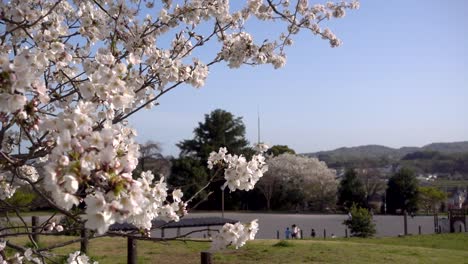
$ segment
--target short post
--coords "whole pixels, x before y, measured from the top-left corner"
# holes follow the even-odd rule
[[[86,228],[83,227],[81,230],[81,236],[80,247],[80,251],[83,253],[88,254],[88,241],[87,232]]]
[[[326,239],[326,229],[324,229],[323,234],[324,239]]]
[[[223,188],[222,191],[222,217],[224,220],[224,204],[225,196],[224,198],[225,193],[224,195],[224,189],[226,188]]]
[[[300,233],[301,239],[305,238],[303,236],[303,231],[301,228]],[[461,226],[460,225],[460,230],[461,230]],[[461,232],[461,231],[460,231],[460,232]]]
[[[276,235],[277,239],[280,239],[279,229],[278,231],[277,229]]]
[[[165,237],[164,228],[161,228],[161,238],[164,238]]]
[[[201,252],[201,264],[212,264],[212,254],[209,252],[203,251],[205,252]]]
[[[421,235],[422,233],[421,229],[421,225],[419,225],[418,228],[418,234]]]
[[[137,262],[137,241],[136,239],[132,237],[128,237],[127,240],[127,263],[130,264],[136,264]]]
[[[438,233],[442,233],[442,230],[440,224],[438,227]]]
[[[407,219],[407,213],[405,209],[404,212],[404,234],[405,236],[408,235]]]
[[[346,227],[345,232],[345,237],[348,238],[348,229]]]
[[[177,228],[177,232],[176,236],[179,237],[181,234],[180,229],[181,231],[180,227]]]
[[[40,229],[39,226],[39,217],[37,216],[33,216],[31,217],[32,233],[32,237],[35,242],[35,243],[39,243],[39,234],[38,234]]]

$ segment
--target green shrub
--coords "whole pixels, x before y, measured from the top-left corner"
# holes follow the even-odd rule
[[[375,223],[374,223],[372,215],[367,209],[358,207],[354,203],[350,211],[351,217],[347,220],[345,220],[343,224],[344,224],[349,228],[351,232],[351,236],[362,237],[370,237],[374,236],[376,232],[375,227]]]
[[[293,245],[293,244],[285,240],[282,240],[277,243],[272,246],[276,247],[292,247]]]

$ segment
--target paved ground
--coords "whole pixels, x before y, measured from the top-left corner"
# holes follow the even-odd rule
[[[284,238],[284,232],[285,228],[294,224],[298,225],[303,231],[304,237],[310,237],[312,228],[314,228],[318,237],[323,237],[324,229],[326,230],[328,236],[334,235],[341,237],[345,236],[345,227],[342,223],[347,217],[347,215],[335,215],[329,214],[325,215],[305,214],[285,214],[263,213],[240,213],[226,212],[225,218],[248,222],[254,219],[259,219],[260,229],[256,237],[262,239],[269,239],[276,238],[277,229],[280,233],[280,238]],[[376,236],[397,236],[404,232],[403,221],[403,216],[377,215],[374,218],[376,225],[377,232]],[[434,233],[434,221],[432,216],[417,216],[413,218],[408,217],[408,232],[411,234],[418,234],[418,226],[421,226],[421,230],[423,234],[429,234]],[[186,217],[212,217],[214,216],[221,217],[221,212],[214,212],[212,213],[191,213]],[[176,229],[165,229],[165,237],[176,236]],[[190,235],[192,237],[202,237],[207,235],[207,231],[202,233]],[[151,234],[156,237],[162,236],[160,230],[156,230]],[[181,235],[195,229],[185,228],[181,230]],[[47,216],[40,216],[40,221],[44,221],[50,217]],[[25,217],[25,221],[30,221],[30,217]],[[216,226],[212,229],[219,229]]]
[[[276,238],[276,231],[280,230],[280,238],[284,238],[284,232],[285,228],[294,224],[298,225],[303,231],[304,237],[310,237],[312,228],[314,228],[318,236],[323,237],[324,230],[326,228],[327,236],[334,235],[340,237],[345,236],[345,227],[342,223],[347,217],[347,215],[323,215],[301,214],[268,214],[262,213],[258,214],[254,213],[225,213],[225,218],[235,219],[243,222],[247,222],[255,219],[259,219],[260,230],[256,237],[263,239]],[[377,236],[397,236],[404,232],[403,220],[403,216],[375,215],[374,219],[376,223]],[[421,226],[421,230],[423,234],[429,234],[434,232],[434,221],[432,216],[417,216],[413,218],[408,217],[408,232],[412,234],[418,234],[418,226]],[[186,217],[198,217],[221,216],[221,213],[192,213]],[[165,230],[165,236],[176,235],[175,230]],[[160,231],[154,231],[153,236],[160,237]],[[188,231],[194,229],[183,229],[181,233]],[[194,235],[191,237],[199,237],[200,235]]]

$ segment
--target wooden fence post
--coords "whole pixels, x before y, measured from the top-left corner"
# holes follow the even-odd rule
[[[32,231],[33,233],[32,237],[35,242],[35,243],[39,243],[39,234],[38,234],[40,230],[39,225],[39,217],[37,216],[33,216],[31,217],[31,221]]]
[[[326,239],[327,233],[326,234],[326,229],[324,229],[323,234],[324,239]]]
[[[280,237],[279,238],[280,234],[279,236],[279,231],[278,229],[276,235],[278,240]]]
[[[421,225],[418,226],[418,232],[420,236],[422,234]]]
[[[408,231],[407,220],[407,213],[405,209],[404,211],[404,234],[405,236],[408,235]]]
[[[127,263],[130,264],[136,264],[137,262],[137,240],[131,237],[128,237],[127,240]]]
[[[305,238],[303,236],[303,230],[301,228],[300,233],[301,239]]]
[[[80,247],[80,251],[83,253],[88,254],[88,239],[87,235],[88,233],[85,227],[84,226],[81,230],[81,236]]]
[[[201,252],[201,264],[212,264],[212,254],[209,252]]]
[[[348,229],[346,227],[345,232],[345,237],[348,238]]]

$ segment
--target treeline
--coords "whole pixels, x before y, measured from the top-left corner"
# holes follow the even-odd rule
[[[138,173],[142,170],[151,170],[157,175],[161,173],[166,175],[168,184],[175,188],[181,188],[184,193],[184,200],[191,200],[189,207],[204,210],[220,210],[223,193],[221,187],[224,183],[222,172],[215,175],[213,171],[207,170],[207,161],[211,151],[218,151],[220,147],[227,147],[229,153],[243,155],[249,159],[255,152],[245,137],[245,127],[241,118],[221,109],[217,109],[206,115],[203,121],[194,130],[194,138],[183,140],[177,144],[181,151],[179,157],[163,158],[158,153],[159,149],[151,142],[141,145],[143,150]],[[336,202],[336,191],[337,185],[335,172],[317,159],[307,158],[295,155],[295,151],[284,145],[275,145],[267,151],[269,170],[257,184],[255,189],[248,192],[243,191],[229,192],[227,189],[224,193],[224,205],[226,210],[267,210],[300,211],[306,210],[321,211],[334,209]],[[203,188],[210,182],[209,187]]]
[[[185,140],[176,145],[181,149],[180,157],[171,159],[172,167],[168,182],[172,186],[182,188],[187,199],[191,199],[192,208],[204,210],[220,210],[222,198],[224,194],[224,206],[226,210],[302,210],[306,208],[316,210],[323,210],[335,203],[336,189],[335,174],[329,173],[327,179],[320,179],[323,186],[322,190],[312,191],[320,186],[319,179],[305,170],[298,170],[300,162],[303,168],[312,168],[312,172],[322,164],[317,160],[303,159],[295,154],[294,150],[282,145],[273,146],[266,154],[271,157],[269,161],[269,170],[262,178],[254,190],[248,192],[244,191],[229,192],[228,190],[222,192],[221,187],[224,183],[222,172],[217,175],[207,169],[207,161],[211,151],[218,151],[220,147],[226,147],[231,154],[243,155],[249,159],[255,152],[245,137],[245,126],[241,118],[221,109],[217,109],[206,115],[203,122],[200,122],[194,130],[194,138]],[[211,185],[201,192],[196,191],[203,188],[211,181]],[[280,158],[273,158],[281,154],[289,154]],[[329,192],[323,192],[329,188]]]
[[[401,204],[411,205],[407,210],[414,211],[418,208],[416,198],[418,186],[412,169],[396,171],[390,180],[378,170],[371,168],[365,159],[362,163],[346,164],[353,169],[348,169],[341,181],[337,180],[336,171],[328,167],[326,163],[318,159],[295,155],[295,151],[284,145],[275,145],[267,152],[269,169],[257,184],[253,191],[224,192],[224,205],[226,210],[265,210],[333,212],[337,210],[347,211],[353,204],[379,212],[397,213]],[[221,173],[215,174],[207,169],[207,159],[212,151],[216,151],[221,147],[226,147],[231,154],[242,154],[248,158],[255,153],[245,137],[245,127],[241,118],[223,110],[218,109],[205,116],[204,121],[199,123],[195,129],[193,138],[184,140],[177,144],[181,151],[180,157],[166,159],[159,154],[159,148],[152,142],[142,145],[142,154],[139,170],[151,169],[156,175],[160,173],[166,175],[168,183],[175,188],[181,188],[184,193],[184,200],[190,200],[190,208],[205,210],[220,210],[223,193],[221,187],[224,182]],[[415,161],[423,160],[446,159],[447,155],[420,153],[405,156],[402,160],[409,164]],[[401,173],[404,181],[396,181],[398,188],[390,188]],[[386,161],[377,161],[383,165]]]
[[[454,175],[458,174],[467,178],[468,180],[468,153],[458,153],[446,154],[436,151],[420,151],[412,153],[406,155],[400,160],[399,165],[411,168],[417,172],[424,173],[443,173],[447,174]]]
[[[371,209],[375,212],[394,213],[402,210],[415,211],[419,208],[428,208],[427,202],[424,206],[420,206],[421,192],[415,177],[414,168],[427,172],[435,170],[448,172],[448,168],[467,169],[468,154],[441,154],[437,152],[416,152],[405,155],[401,160],[401,165],[406,167],[393,172],[390,178],[374,167],[366,159],[345,165],[349,168],[343,176],[338,177],[337,173],[324,162],[314,157],[295,155],[295,151],[284,145],[273,145],[267,153],[268,170],[256,185],[254,190],[250,191],[223,192],[221,187],[225,182],[222,171],[214,172],[207,169],[207,161],[211,151],[218,151],[220,147],[226,147],[231,154],[244,155],[248,160],[255,152],[245,137],[245,127],[241,118],[223,110],[218,109],[206,115],[194,130],[194,138],[183,140],[177,144],[181,151],[179,157],[163,157],[159,144],[150,141],[140,146],[140,155],[138,168],[133,172],[137,175],[144,171],[151,170],[156,176],[165,177],[171,188],[181,188],[184,194],[183,201],[189,201],[189,209],[210,210],[220,210],[222,206],[221,202],[224,194],[224,209],[229,210],[259,210],[327,212],[348,211],[354,204],[361,208]],[[47,204],[30,195],[28,190],[19,190],[9,202],[22,206],[37,199],[36,209],[43,207]],[[379,160],[374,165],[383,164],[384,160]],[[430,192],[437,194],[437,189]]]
[[[325,162],[332,168],[338,169],[343,168],[390,168],[389,172],[394,173],[399,168],[404,167],[411,168],[416,174],[444,174],[457,177],[461,179],[468,179],[468,152],[452,153],[443,153],[438,151],[424,150],[409,153],[400,158],[393,156],[380,156],[370,157],[366,155],[363,157],[336,155],[324,153],[310,156],[315,156],[320,160]]]

